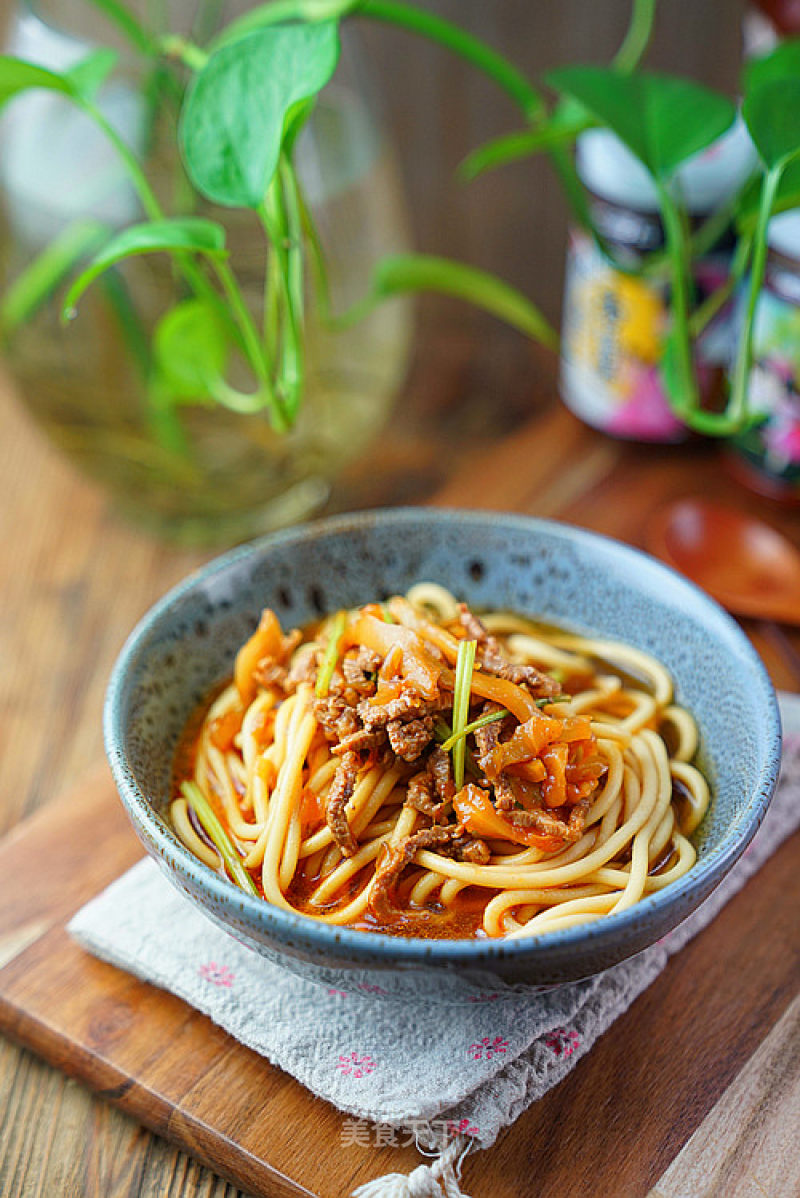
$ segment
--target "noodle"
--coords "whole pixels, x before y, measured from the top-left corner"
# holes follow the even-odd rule
[[[234,853],[266,901],[328,923],[413,936],[524,938],[596,920],[625,910],[684,875],[697,859],[691,840],[710,803],[709,786],[693,764],[698,733],[692,716],[673,701],[672,682],[662,664],[633,647],[544,627],[515,614],[494,611],[478,619],[440,585],[426,582],[387,602],[331,617],[305,632],[285,635],[270,611],[237,656],[233,680],[212,703],[187,755],[192,771],[177,774],[170,816],[179,838],[206,864],[227,875],[225,859],[244,884]],[[219,822],[202,819],[206,803]]]

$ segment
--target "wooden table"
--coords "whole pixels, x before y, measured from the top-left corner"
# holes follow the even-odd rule
[[[196,565],[203,556],[161,547],[118,521],[99,492],[84,482],[49,448],[12,403],[8,386],[0,386],[3,435],[0,452],[0,831],[5,831],[81,777],[101,756],[100,715],[104,687],[113,658],[134,621],[161,592]],[[537,360],[515,346],[506,381],[512,401],[491,421],[481,400],[485,381],[470,376],[470,348],[456,329],[415,377],[380,470],[353,469],[332,498],[332,509],[429,499],[448,504],[513,509],[571,521],[641,545],[646,519],[664,500],[702,492],[746,506],[800,541],[800,518],[741,492],[725,475],[711,446],[700,443],[678,449],[644,448],[608,441],[583,427],[554,402],[552,381]],[[575,1110],[602,1121],[606,1150],[620,1152],[618,1197],[636,1194],[680,1198],[800,1194],[800,1167],[796,1152],[783,1161],[777,1149],[800,1117],[800,1005],[796,974],[782,967],[781,980],[762,992],[752,978],[731,997],[731,1017],[702,1040],[716,1046],[717,1056],[695,1055],[698,1042],[655,1045],[654,1055],[672,1060],[681,1102],[671,1109],[641,1112],[641,1127],[615,1124],[614,1092],[625,1076],[595,1082],[603,1041],[558,1089],[558,1125],[540,1126],[536,1111],[525,1115],[529,1153],[509,1136],[469,1165],[464,1183],[475,1198],[491,1195],[493,1170],[516,1170],[522,1196],[539,1154]],[[126,1195],[218,1198],[236,1189],[24,1050],[0,1039],[0,1193],[4,1195]],[[799,690],[800,637],[751,622],[746,625],[778,686]],[[798,895],[800,847],[797,836],[755,884]],[[703,952],[692,946],[671,965],[670,1004],[703,980]],[[630,1035],[640,1023],[660,1027],[658,983],[625,1018]],[[579,1160],[574,1187],[546,1191],[553,1198],[592,1194],[591,1154]],[[758,968],[769,973],[774,956],[769,925],[749,932],[759,940]],[[655,1086],[653,1100],[676,1101],[675,1085]],[[729,919],[728,943],[746,933]],[[529,395],[534,422],[520,423]],[[720,1179],[717,1189],[700,1189],[712,1175]],[[498,438],[519,423],[511,439]],[[480,491],[473,483],[480,462]]]

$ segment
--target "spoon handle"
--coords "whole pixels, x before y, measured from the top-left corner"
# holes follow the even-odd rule
[[[797,682],[798,691],[800,688],[800,655],[783,629],[779,624],[771,620],[760,620],[757,625],[758,630],[765,639],[771,642],[773,646],[782,656],[787,667]]]

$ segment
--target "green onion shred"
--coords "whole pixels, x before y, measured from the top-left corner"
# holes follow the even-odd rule
[[[324,698],[328,693],[329,686],[339,658],[339,643],[344,632],[347,618],[347,611],[340,611],[333,620],[327,645],[318,674],[315,689],[316,698]]]
[[[465,752],[466,747],[465,732],[468,723],[472,676],[476,650],[476,641],[464,640],[459,643],[455,674],[453,702],[453,725],[452,736],[455,741],[452,750],[453,775],[456,789],[460,789],[464,784]]]
[[[446,752],[451,750],[459,738],[463,738],[477,730],[493,722],[504,719],[509,713],[507,710],[503,709],[497,712],[487,714],[480,717],[468,724],[457,734],[453,733],[445,740],[441,747]]]
[[[245,868],[238,853],[208,801],[198,786],[192,782],[183,782],[181,786],[181,792],[220,855],[234,882],[242,889],[253,896],[258,897],[258,891],[252,878]]]

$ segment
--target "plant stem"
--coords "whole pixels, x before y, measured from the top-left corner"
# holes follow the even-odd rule
[[[300,401],[303,379],[302,313],[303,308],[302,232],[296,198],[286,194],[291,190],[292,168],[283,154],[278,171],[271,183],[263,204],[259,209],[259,215],[268,243],[275,289],[272,299],[276,310],[270,317],[270,322],[276,333],[274,359],[275,388],[280,400],[284,417],[290,425],[293,421]]]
[[[274,431],[286,432],[290,425],[273,386],[265,353],[249,310],[228,263],[214,258],[213,266],[241,333],[243,346],[251,369],[259,382],[259,395],[255,397],[242,397],[241,393],[228,388],[229,397],[239,396],[250,411],[250,404],[257,406],[264,403],[268,407]],[[228,407],[235,406],[230,400]]]
[[[158,44],[159,50],[164,56],[181,62],[191,70],[196,72],[202,70],[208,62],[209,54],[194,43],[179,35],[170,34],[160,37]]]
[[[656,4],[656,0],[634,0],[629,26],[622,44],[613,59],[613,65],[621,72],[630,73],[637,67],[648,46],[652,32]]]
[[[84,103],[83,108],[107,136],[117,151],[126,168],[148,218],[152,220],[166,219],[163,210],[134,154],[98,108],[90,103]],[[237,337],[239,330],[228,309],[201,269],[192,258],[185,254],[175,254],[175,259],[188,285],[197,296],[205,298],[214,308]]]
[[[767,172],[762,187],[756,228],[754,236],[754,249],[744,322],[740,337],[728,407],[725,414],[734,429],[740,427],[744,420],[747,409],[747,392],[752,362],[752,348],[755,313],[765,271],[767,252],[766,232],[781,178],[789,159],[784,159]]]
[[[124,35],[137,50],[149,55],[154,55],[158,53],[157,40],[151,32],[138,22],[126,6],[115,0],[88,0],[91,4],[105,15]]]
[[[313,273],[317,309],[323,324],[329,325],[332,320],[331,308],[332,308],[330,289],[325,251],[311,211],[306,200],[299,180],[295,174],[296,193],[301,218],[303,234],[310,251],[310,262]]]
[[[393,24],[439,43],[480,70],[501,87],[516,103],[529,121],[546,116],[546,105],[543,97],[509,61],[478,39],[450,22],[397,0],[362,0],[354,8],[354,14]]]
[[[164,214],[154,193],[139,163],[130,148],[95,104],[86,101],[81,105],[109,139],[123,162],[149,219],[154,220],[164,219]]]
[[[286,248],[287,266],[286,283],[288,313],[286,355],[284,378],[287,390],[286,401],[291,420],[295,417],[301,400],[304,381],[304,280],[302,219],[294,169],[288,158],[282,154],[279,169],[283,189],[284,209],[286,216]]]
[[[264,354],[264,350],[253,321],[231,269],[226,262],[214,259],[213,266],[230,306],[231,312],[240,330],[247,359],[261,385],[261,390],[271,410],[274,427],[280,431],[285,431],[286,423],[273,391],[268,366]]]
[[[689,296],[690,282],[689,259],[684,226],[677,206],[667,187],[660,180],[655,180],[664,224],[668,259],[670,267],[672,319],[672,341],[678,373],[678,395],[668,389],[668,395],[672,409],[684,422],[691,425],[692,417],[699,407],[699,395],[689,333]]]
[[[752,249],[753,234],[739,236],[728,276],[723,285],[717,288],[692,314],[689,321],[690,336],[695,339],[700,335],[732,297],[746,271]]]

